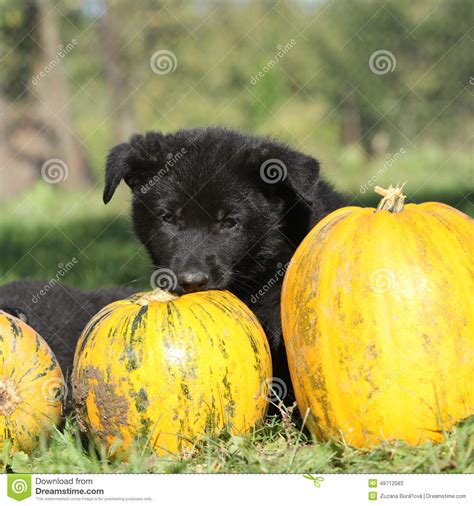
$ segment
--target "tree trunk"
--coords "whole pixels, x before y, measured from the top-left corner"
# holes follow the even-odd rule
[[[341,126],[341,140],[343,145],[347,145],[356,144],[360,142],[361,136],[361,122],[360,113],[357,107],[350,105],[343,113],[342,117]]]
[[[105,78],[108,89],[110,90],[109,117],[111,121],[111,129],[113,137],[112,142],[117,143],[126,140],[136,129],[135,119],[132,111],[129,106],[127,83],[123,69],[120,53],[117,43],[117,33],[114,12],[109,0],[105,2],[106,8],[99,21],[99,34],[101,49],[105,72]]]
[[[68,82],[62,64],[63,57],[58,55],[62,48],[61,42],[58,12],[49,0],[38,0],[39,18],[38,34],[44,57],[39,64],[41,69],[49,68],[50,70],[38,79],[37,88],[43,116],[46,124],[53,130],[56,139],[58,151],[56,155],[51,156],[64,162],[58,166],[62,172],[60,181],[62,186],[72,188],[84,186],[91,182],[92,178],[84,147],[74,131],[69,105],[71,98]],[[66,167],[66,173],[64,177],[64,167]]]
[[[28,163],[23,159],[21,151],[11,145],[10,140],[11,124],[7,110],[10,103],[5,96],[0,95],[0,203],[13,198],[18,194],[23,192],[33,185],[37,177],[37,173],[32,165]]]

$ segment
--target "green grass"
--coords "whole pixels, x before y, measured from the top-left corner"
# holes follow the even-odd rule
[[[30,455],[20,452],[9,457],[6,447],[2,459],[0,455],[0,470],[21,473],[118,473],[122,472],[137,473],[474,473],[474,420],[474,416],[461,423],[446,435],[444,443],[437,444],[427,442],[415,448],[401,442],[384,443],[369,450],[359,450],[336,441],[319,443],[314,441],[291,420],[271,417],[250,436],[234,436],[224,433],[216,437],[209,437],[195,445],[195,449],[186,455],[157,458],[147,446],[138,447],[131,451],[127,461],[111,458],[106,451],[81,438],[76,425],[72,419],[68,419],[62,431],[56,430],[48,444],[43,442],[39,449]]]
[[[226,433],[197,444],[194,453],[173,458],[157,458],[147,447],[135,449],[127,463],[111,459],[105,452],[80,437],[74,419],[68,418],[63,431],[55,431],[49,443],[44,442],[31,456],[20,452],[10,456],[6,447],[0,466],[3,471],[63,473],[88,472],[136,472],[307,473],[364,472],[397,473],[425,473],[474,472],[474,416],[460,424],[447,434],[443,444],[426,443],[414,448],[402,443],[385,443],[371,450],[357,450],[336,441],[315,443],[292,418],[279,419],[270,418],[250,436],[232,437]],[[61,265],[76,257],[77,263],[61,281],[75,286],[88,288],[123,285],[148,289],[151,266],[145,251],[133,237],[128,216],[129,198],[126,188],[120,190],[110,206],[104,207],[98,190],[79,195],[59,193],[46,184],[39,184],[33,191],[0,208],[0,283],[22,278],[53,278]],[[470,214],[474,215],[472,179],[469,175],[468,157],[458,156],[451,160],[456,170],[448,169],[427,154],[426,158],[417,160],[407,153],[406,158],[399,161],[396,177],[385,174],[377,184],[401,181],[409,178],[418,189],[415,201],[436,200],[451,204]],[[359,157],[348,152],[341,170],[327,173],[340,187],[353,194],[362,204],[373,205],[375,201],[370,192],[361,193],[358,187],[377,171],[377,164],[365,164]]]
[[[65,265],[74,258],[78,259],[76,264],[60,281],[82,288],[93,288],[109,286],[133,286],[150,289],[149,277],[152,271],[148,257],[143,247],[134,239],[128,216],[128,199],[122,208],[116,205],[110,209],[102,204],[100,195],[97,191],[88,195],[85,199],[77,194],[55,194],[50,187],[38,186],[35,190],[0,210],[0,283],[23,278],[49,279],[57,275],[60,263]]]

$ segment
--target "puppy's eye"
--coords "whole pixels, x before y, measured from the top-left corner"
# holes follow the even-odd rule
[[[162,221],[172,224],[176,223],[177,220],[176,215],[170,212],[164,212],[161,216]]]
[[[238,222],[238,220],[237,219],[228,217],[222,220],[221,219],[220,225],[221,229],[231,229],[237,226]]]

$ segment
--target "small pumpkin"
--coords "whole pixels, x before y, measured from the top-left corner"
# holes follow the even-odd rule
[[[22,450],[28,452],[36,447],[41,436],[47,436],[60,420],[65,395],[66,385],[56,358],[46,342],[29,326],[21,320],[0,310],[0,448],[7,440],[11,441],[13,450]]]
[[[265,417],[267,406],[267,379],[271,377],[271,357],[266,337],[257,319],[243,303],[229,292],[213,291],[191,293],[179,297],[158,289],[149,293],[141,293],[106,306],[93,318],[85,329],[77,345],[73,375],[73,396],[81,428],[90,432],[109,448],[113,446],[119,454],[128,448],[134,439],[146,439],[158,455],[178,452],[191,448],[194,442],[205,433],[211,434],[225,428],[236,434],[247,432]]]
[[[365,448],[383,440],[402,439],[414,445],[426,440],[441,441],[444,430],[449,430],[457,421],[474,414],[474,228],[472,219],[450,206],[440,203],[406,204],[401,188],[377,189],[383,198],[377,210],[370,208],[348,207],[335,211],[316,225],[297,250],[287,270],[282,291],[282,322],[291,375],[299,408],[303,415],[309,410],[308,425],[318,438],[343,437],[348,444]]]

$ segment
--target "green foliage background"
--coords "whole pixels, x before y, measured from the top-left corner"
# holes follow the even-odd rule
[[[408,181],[408,194],[435,194],[466,207],[472,192],[472,101],[474,70],[470,50],[474,4],[468,0],[328,1],[231,1],[145,1],[119,0],[111,4],[116,20],[114,39],[119,48],[127,94],[124,100],[135,116],[137,129],[171,131],[182,128],[221,124],[251,132],[278,137],[320,159],[330,179],[360,199],[359,186],[384,165],[385,159],[403,147],[408,154],[378,182]],[[109,91],[104,76],[104,56],[101,51],[97,26],[106,4],[101,0],[53,2],[61,12],[61,32],[64,45],[76,38],[77,46],[62,60],[71,88],[71,107],[75,130],[99,179],[105,154],[114,142],[110,121]],[[37,35],[38,14],[35,1],[2,0],[2,88],[20,110],[35,97],[30,81],[42,52]],[[154,52],[165,49],[173,52],[177,60],[177,70],[165,75],[152,73],[149,62]],[[397,61],[393,70],[381,76],[370,71],[368,63],[372,52],[389,50]],[[291,39],[296,44],[255,83],[251,81]],[[348,138],[340,133],[349,117],[357,116],[358,130]]]

